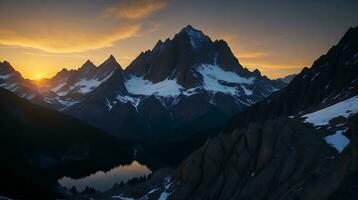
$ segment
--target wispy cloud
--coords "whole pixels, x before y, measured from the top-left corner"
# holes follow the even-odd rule
[[[244,52],[242,53],[238,53],[237,57],[240,59],[254,59],[266,57],[270,55],[270,53],[268,52]]]
[[[123,0],[106,9],[105,8],[104,15],[106,17],[116,17],[132,19],[138,19],[150,16],[152,14],[166,7],[171,1],[167,0]]]
[[[57,24],[52,25],[39,23],[34,23],[32,24],[26,24],[33,29],[25,29],[22,27],[13,27],[5,29],[0,29],[0,44],[5,45],[12,45],[24,47],[29,47],[43,50],[44,51],[58,53],[63,53],[82,52],[88,50],[101,48],[110,46],[116,41],[134,36],[140,28],[140,25],[136,24],[117,27],[102,27],[94,32],[91,28],[78,26],[74,25],[66,24],[61,25]]]

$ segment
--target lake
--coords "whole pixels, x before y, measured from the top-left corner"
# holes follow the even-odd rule
[[[69,177],[64,177],[59,179],[59,183],[63,186],[69,188],[75,186],[78,191],[81,191],[87,186],[94,188],[100,191],[105,191],[109,189],[116,183],[120,183],[121,181],[125,182],[132,178],[150,174],[151,170],[147,166],[143,165],[136,161],[133,161],[130,165],[118,166],[106,172],[101,171],[97,171],[97,172],[86,177],[78,179],[73,179]]]

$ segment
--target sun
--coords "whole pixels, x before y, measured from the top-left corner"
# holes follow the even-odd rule
[[[41,80],[42,78],[42,74],[41,73],[37,73],[35,77],[35,80]]]

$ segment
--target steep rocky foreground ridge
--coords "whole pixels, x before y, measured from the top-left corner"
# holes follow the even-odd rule
[[[338,44],[331,48],[328,53],[316,60],[311,68],[306,68],[293,79],[287,87],[267,99],[248,108],[234,117],[219,136],[208,140],[204,145],[190,156],[175,170],[171,173],[164,173],[159,171],[153,175],[157,181],[150,180],[134,187],[123,187],[111,191],[115,198],[124,199],[128,197],[150,199],[320,199],[356,199],[358,195],[358,138],[358,31],[358,27],[350,28]]]
[[[117,136],[153,138],[169,133],[181,135],[186,135],[207,129],[221,127],[225,121],[241,110],[265,98],[285,86],[284,82],[271,80],[264,76],[257,70],[252,72],[241,66],[224,40],[213,41],[202,32],[188,25],[175,35],[173,39],[158,42],[153,49],[141,53],[124,71],[112,55],[104,63],[97,67],[89,60],[78,70],[68,70],[64,69],[56,74],[53,78],[34,83],[23,78],[7,63],[3,62],[1,68],[7,67],[12,69],[7,71],[1,70],[0,85],[38,104],[65,112]],[[18,88],[26,86],[31,89],[25,92]],[[19,78],[13,81],[13,74],[17,74]]]

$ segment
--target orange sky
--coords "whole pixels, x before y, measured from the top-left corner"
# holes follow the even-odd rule
[[[307,1],[293,2],[264,1],[209,1],[141,0],[134,1],[126,0],[79,0],[75,1],[33,0],[24,1],[16,0],[0,0],[0,60],[8,60],[25,78],[36,79],[42,77],[50,77],[65,67],[69,69],[80,67],[88,59],[92,60],[96,65],[102,62],[112,53],[124,68],[142,51],[152,48],[159,39],[164,40],[168,37],[172,38],[180,29],[189,24],[201,30],[213,39],[225,39],[242,65],[252,70],[258,68],[264,75],[275,78],[298,72],[305,66],[310,66],[317,57],[325,53],[343,34],[351,26],[358,25],[358,18],[355,12],[358,7],[357,1],[333,2],[319,1],[315,2]]]

